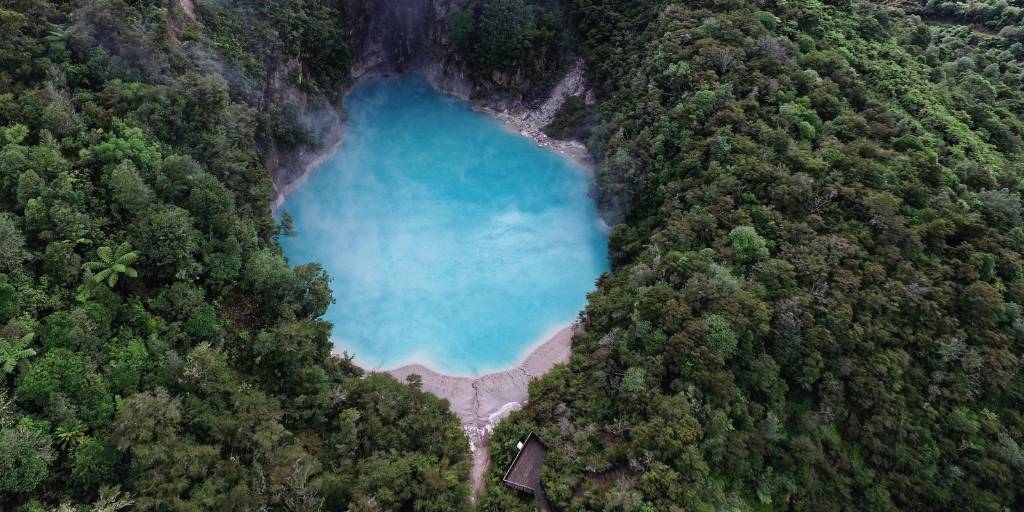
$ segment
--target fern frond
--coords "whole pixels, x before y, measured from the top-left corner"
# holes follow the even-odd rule
[[[129,242],[124,242],[118,246],[116,253],[118,259],[123,256],[131,252],[131,247]]]
[[[117,257],[117,262],[125,265],[129,265],[137,260],[139,254],[135,251],[124,254],[118,258]]]
[[[109,277],[113,272],[113,268],[106,268],[94,276],[95,281],[101,283]]]
[[[113,263],[114,260],[111,247],[104,246],[97,249],[97,254],[103,262],[107,263],[108,265]]]

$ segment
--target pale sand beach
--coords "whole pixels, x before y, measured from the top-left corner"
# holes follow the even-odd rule
[[[576,327],[575,323],[561,329],[551,337],[534,348],[521,363],[513,368],[476,377],[451,376],[438,373],[420,364],[411,364],[385,372],[403,383],[408,375],[416,374],[422,377],[423,390],[449,401],[451,410],[460,418],[467,435],[470,439],[473,459],[471,478],[474,498],[482,487],[484,474],[489,463],[488,445],[491,429],[502,418],[521,407],[528,400],[528,385],[530,381],[550,371],[556,364],[568,362],[571,355],[572,338]]]

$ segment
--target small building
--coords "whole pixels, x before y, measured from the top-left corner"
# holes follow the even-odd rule
[[[540,472],[543,466],[546,448],[540,440],[531,432],[524,442],[518,444],[519,451],[503,478],[503,482],[510,487],[517,490],[535,496],[539,509],[543,511],[550,510],[540,480]]]

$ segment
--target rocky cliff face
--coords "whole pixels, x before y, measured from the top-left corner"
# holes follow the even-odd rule
[[[424,77],[438,90],[468,99],[480,94],[482,87],[474,84],[469,80],[465,64],[456,55],[449,36],[448,20],[451,13],[466,4],[468,0],[404,0],[400,1],[350,0],[349,14],[351,18],[350,40],[353,50],[352,78],[399,73],[415,73]]]
[[[350,42],[353,52],[353,63],[352,76],[356,78],[375,73],[389,73],[415,71],[432,61],[446,60],[447,16],[453,9],[465,4],[466,0],[410,0],[396,1],[350,0],[348,12],[350,20]]]

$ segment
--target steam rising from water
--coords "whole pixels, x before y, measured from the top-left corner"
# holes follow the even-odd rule
[[[320,261],[334,279],[332,285],[336,301],[326,315],[334,324],[335,348],[353,353],[363,366],[388,368],[415,361],[448,373],[472,375],[513,366],[546,333],[575,319],[598,275],[607,268],[606,236],[587,192],[588,176],[584,170],[506,130],[496,121],[472,111],[460,101],[440,95],[417,79],[407,77],[362,83],[348,98],[349,130],[341,150],[287,199],[281,210],[292,213],[299,236],[282,242],[293,263]]]

